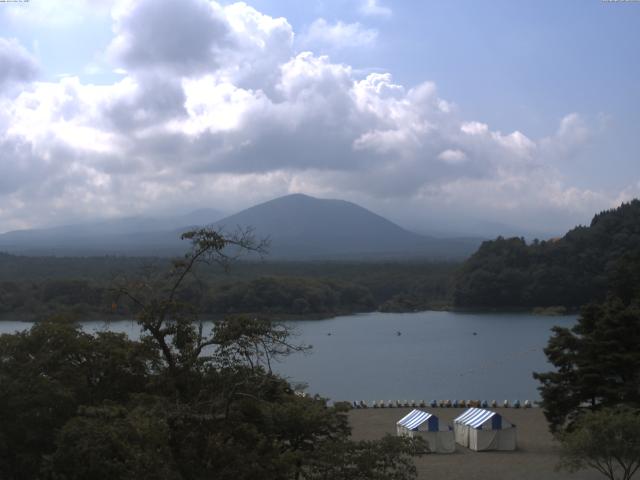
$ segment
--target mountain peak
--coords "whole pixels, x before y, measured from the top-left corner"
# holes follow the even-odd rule
[[[293,193],[256,205],[214,223],[215,227],[229,232],[239,228],[252,228],[258,238],[269,237],[271,241],[269,259],[377,259],[407,257],[452,258],[469,255],[477,246],[477,242],[460,244],[453,240],[438,240],[408,231],[385,218],[351,202],[335,199],[322,199],[299,193]],[[202,209],[169,221],[158,219],[124,219],[49,230],[17,232],[0,236],[0,250],[16,253],[82,255],[100,255],[106,253],[157,255],[175,255],[185,250],[185,244],[179,240],[179,227],[208,224],[215,219],[216,211]]]
[[[290,194],[284,195],[280,197],[278,197],[272,200],[294,199],[306,199],[319,200],[318,198],[302,193],[292,193]]]
[[[334,258],[384,256],[443,256],[432,248],[439,241],[406,230],[389,220],[354,203],[336,199],[322,199],[299,193],[295,193],[273,199],[249,208],[219,221],[216,225],[222,228],[231,229],[238,227],[252,227],[257,237],[269,237],[271,241],[270,258]],[[471,248],[466,248],[465,253],[471,253]]]

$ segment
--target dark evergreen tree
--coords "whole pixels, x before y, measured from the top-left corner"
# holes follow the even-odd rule
[[[571,329],[556,327],[545,352],[555,371],[544,373],[535,373],[534,377],[542,383],[540,390],[546,415],[554,432],[570,426],[584,409],[597,409],[610,406],[624,405],[640,408],[640,311],[639,278],[637,273],[640,269],[640,256],[628,256],[619,263],[607,301],[597,304],[590,304],[583,309],[577,324]]]

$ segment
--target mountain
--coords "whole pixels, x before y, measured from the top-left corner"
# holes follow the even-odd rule
[[[270,238],[269,259],[318,260],[368,260],[418,257],[436,259],[459,259],[469,256],[480,243],[480,239],[450,239],[434,238],[413,233],[374,213],[353,203],[341,200],[318,199],[298,193],[278,198],[252,207],[217,221],[216,212],[208,210],[197,211],[185,216],[160,219],[136,217],[52,228],[9,232],[0,236],[0,251],[28,255],[85,256],[106,254],[156,256],[180,255],[188,246],[179,240],[180,233],[194,226],[212,224],[230,234],[238,228],[252,227],[257,238]]]
[[[228,232],[239,227],[251,226],[257,238],[268,237],[271,242],[269,258],[322,259],[363,259],[415,257],[446,258],[450,259],[467,257],[481,242],[476,239],[438,239],[417,234],[406,230],[381,216],[353,203],[344,200],[320,199],[301,194],[291,194],[257,205],[225,218],[214,224]]]
[[[494,221],[466,220],[457,218],[455,223],[450,222],[445,226],[438,224],[431,226],[427,229],[418,226],[411,230],[417,233],[440,238],[475,238],[479,240],[495,238],[499,236],[508,238],[513,237],[522,237],[529,241],[536,239],[547,239],[561,236],[561,231],[549,229],[538,229],[524,228],[514,225],[506,223]]]
[[[212,209],[201,209],[181,215],[154,218],[139,216],[98,221],[47,228],[11,231],[0,235],[0,251],[28,255],[47,255],[66,256],[118,254],[155,255],[174,254],[185,246],[179,240],[179,233],[193,226],[207,224],[211,224],[222,217],[221,213]]]
[[[594,216],[589,226],[577,226],[562,237],[546,241],[527,243],[522,238],[501,238],[486,242],[465,262],[457,277],[454,294],[455,304],[460,307],[519,308],[561,306],[574,309],[588,302],[602,300],[612,282],[625,283],[620,275],[635,257],[640,258],[640,200],[636,199],[615,209],[604,211]]]

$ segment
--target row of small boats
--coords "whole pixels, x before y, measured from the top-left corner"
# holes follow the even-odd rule
[[[535,405],[529,400],[522,401],[518,400],[511,401],[507,400],[500,402],[493,400],[489,402],[485,400],[432,400],[428,403],[423,400],[417,402],[413,400],[409,401],[392,400],[386,401],[380,400],[367,403],[363,400],[351,402],[352,408],[360,409],[363,408],[400,408],[415,407],[425,408],[428,406],[432,408],[469,408],[473,407],[480,408],[495,408],[499,407],[506,408],[530,408]]]

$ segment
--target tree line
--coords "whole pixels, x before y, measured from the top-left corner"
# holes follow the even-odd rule
[[[450,304],[452,275],[457,265],[445,263],[365,263],[239,262],[228,274],[206,265],[196,267],[197,275],[185,281],[180,295],[195,305],[203,315],[217,316],[231,313],[264,314],[273,318],[322,317],[379,310],[388,311],[413,311]],[[162,272],[169,262],[165,259],[145,260],[134,258],[123,264],[119,257],[73,258],[42,258],[41,265],[32,258],[0,254],[0,270],[0,318],[11,319],[40,320],[61,313],[78,318],[129,318],[136,313],[134,305],[113,299],[112,286],[120,278],[144,277]],[[15,271],[15,279],[8,272]]]

